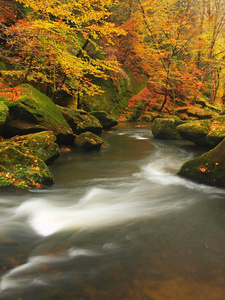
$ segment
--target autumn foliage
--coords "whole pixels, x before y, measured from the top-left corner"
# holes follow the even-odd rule
[[[133,8],[130,12],[129,19],[123,23],[123,27],[127,30],[127,35],[119,39],[118,46],[121,61],[125,67],[132,68],[137,75],[141,73],[146,75],[150,84],[154,86],[153,91],[159,94],[159,99],[163,95],[160,110],[169,102],[176,105],[176,101],[186,103],[194,104],[196,100],[206,97],[213,103],[222,98],[224,91],[224,66],[224,45],[224,25],[225,27],[224,17],[225,1],[221,0],[209,1],[202,0],[194,1],[189,0],[185,1],[177,1],[173,0],[165,1],[144,1],[138,0],[133,2]]]
[[[5,51],[5,60],[17,67],[9,70],[1,70],[4,77],[10,76],[17,79],[21,82],[31,81],[43,83],[47,83],[52,88],[53,92],[62,89],[70,93],[74,91],[81,93],[93,94],[100,91],[100,88],[92,83],[92,78],[96,77],[107,78],[107,71],[119,68],[114,61],[106,61],[101,58],[105,56],[100,41],[107,43],[112,43],[112,39],[114,35],[124,34],[124,31],[118,28],[111,22],[107,20],[111,14],[109,10],[113,5],[113,1],[77,0],[66,1],[54,0],[47,1],[39,0],[22,0],[17,2],[23,3],[23,8],[26,13],[23,18],[19,19],[16,23],[9,26],[4,25],[1,30],[6,32],[5,37],[6,48]],[[6,12],[2,15],[6,16]]]
[[[1,12],[0,17],[2,46],[1,59],[11,67],[1,69],[2,76],[23,82],[36,82],[47,85],[51,90],[53,96],[59,89],[71,94],[90,95],[103,91],[93,79],[97,78],[106,79],[113,74],[122,70],[119,75],[124,76],[126,70],[131,70],[138,80],[145,78],[152,87],[152,91],[158,95],[161,102],[158,110],[162,110],[169,103],[175,106],[177,101],[194,105],[196,100],[206,97],[211,103],[215,103],[224,97],[225,53],[224,31],[225,0],[186,0],[182,1],[178,0],[106,0],[72,0],[68,1],[60,0],[34,0],[6,1],[0,0]],[[111,45],[114,55],[112,59],[105,59],[105,50]]]

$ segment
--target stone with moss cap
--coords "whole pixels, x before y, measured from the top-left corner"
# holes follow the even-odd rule
[[[112,117],[104,111],[94,111],[90,113],[97,118],[101,124],[104,129],[108,129],[113,127],[117,125],[118,125],[118,121],[114,118]]]
[[[103,139],[96,135],[90,132],[84,132],[77,136],[75,140],[75,146],[76,146],[81,149],[87,151],[98,150],[102,149],[106,147],[106,144]]]
[[[190,160],[184,163],[180,169],[179,173],[177,174],[181,176],[196,182],[213,186],[221,187],[225,188],[225,140],[225,139],[221,142],[213,149],[199,157]]]
[[[83,110],[77,109],[60,107],[58,106],[75,134],[80,134],[87,131],[97,134],[99,134],[102,132],[103,128],[101,124],[97,118],[89,113]]]
[[[196,145],[201,146],[208,147],[212,148],[219,144],[224,138],[225,136],[225,117],[224,115],[208,120],[197,120],[189,122],[185,124],[177,126],[177,130],[182,137],[183,138],[191,141],[195,143]]]
[[[19,146],[19,150],[24,153],[28,153],[38,157],[39,158],[43,160],[46,164],[50,164],[54,162],[59,156],[60,154],[60,150],[58,145],[56,142],[56,138],[52,131],[44,131],[36,133],[20,136],[14,137],[9,140],[13,142]],[[4,145],[4,142],[0,144],[0,149],[3,143]]]
[[[17,87],[17,89],[11,88],[5,89],[5,94],[0,98],[9,109],[9,114],[2,130],[2,135],[8,138],[17,135],[21,135],[43,131],[50,130],[54,133],[57,138],[57,142],[60,144],[72,144],[74,139],[72,130],[59,109],[50,98],[45,95],[30,85],[28,84],[24,84]]]
[[[210,130],[209,120],[198,120],[196,121],[191,121],[187,123],[180,125],[177,128],[177,130],[182,137],[184,139],[189,140],[197,144],[198,142],[199,144],[201,140],[206,137],[206,136]]]
[[[154,137],[160,139],[166,139],[170,140],[173,139],[177,140],[181,139],[181,137],[177,131],[177,126],[186,122],[179,119],[167,118],[157,118],[152,122],[151,126],[152,132]]]
[[[54,183],[53,177],[50,171],[44,161],[30,154],[25,154],[19,151],[14,147],[12,145],[8,145],[0,150],[0,187],[10,187],[22,189],[35,188],[50,186]]]

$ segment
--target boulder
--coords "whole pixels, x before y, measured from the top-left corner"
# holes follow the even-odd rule
[[[90,113],[92,114],[92,115],[98,119],[101,124],[103,128],[104,129],[108,129],[113,127],[117,125],[118,125],[118,121],[114,118],[109,116],[105,111],[94,111]]]
[[[60,109],[64,117],[71,127],[74,133],[76,134],[80,134],[84,132],[89,131],[96,134],[100,134],[102,132],[103,128],[101,124],[97,118],[83,110],[77,109],[71,109],[63,107],[58,106]]]
[[[12,145],[9,145],[0,149],[0,187],[12,187],[22,189],[33,188],[37,188],[49,186],[53,184],[54,180],[52,175],[50,171],[44,161],[30,154],[26,154],[21,152]]]
[[[203,146],[203,141],[206,136],[209,132],[210,131],[210,127],[209,120],[198,120],[194,121],[191,121],[187,123],[180,125],[177,128],[177,130],[182,138],[188,140],[189,140],[197,144],[199,144]]]
[[[0,102],[0,130],[2,129],[5,123],[8,116],[8,112],[9,110],[7,106],[1,101]]]
[[[7,138],[18,135],[23,135],[42,131],[51,130],[57,138],[57,142],[60,144],[72,144],[74,139],[73,133],[69,125],[66,121],[59,109],[50,98],[28,84],[24,84],[16,88],[10,88],[6,89],[4,95],[0,94],[0,98],[9,109],[8,116],[2,130],[2,135]]]
[[[39,159],[43,160],[46,164],[50,164],[54,162],[59,156],[60,154],[60,150],[58,145],[56,142],[56,138],[52,131],[44,131],[36,133],[20,136],[14,137],[9,140],[19,146],[19,151],[23,152],[24,153],[28,153],[38,157]],[[0,144],[0,149],[4,143],[5,142],[1,143]]]
[[[86,151],[99,150],[107,146],[103,139],[96,135],[90,132],[84,132],[77,136],[75,140],[75,146],[76,146],[81,149]]]
[[[213,149],[199,157],[190,160],[184,163],[180,169],[178,175],[194,181],[200,183],[213,186],[221,187],[225,188],[225,140],[225,139],[221,142]]]
[[[225,117],[224,115],[213,119],[207,120],[197,120],[186,123],[177,127],[177,130],[183,139],[189,140],[193,142],[197,145],[200,146],[213,148],[221,142],[225,136]]]
[[[177,131],[177,126],[184,123],[185,122],[179,119],[161,118],[157,118],[152,122],[151,126],[152,132],[154,137],[160,139],[181,139],[181,137]]]

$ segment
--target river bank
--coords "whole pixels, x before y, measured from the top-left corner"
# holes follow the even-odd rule
[[[0,112],[1,116],[0,129],[0,134],[2,138],[0,150],[1,154],[0,159],[0,186],[3,188],[17,188],[21,189],[36,188],[44,188],[50,186],[54,183],[54,179],[48,167],[60,154],[60,148],[67,152],[70,148],[75,148],[79,151],[98,151],[108,146],[100,136],[105,129],[110,129],[118,124],[117,120],[103,111],[98,111],[88,112],[78,109],[73,106],[69,107],[65,107],[57,105],[48,97],[30,85],[24,84],[13,88],[9,87],[2,82],[2,88],[0,92]],[[179,116],[172,115],[170,118],[165,118],[160,114],[151,121],[144,124],[151,124],[152,131],[155,138],[164,139],[188,139],[200,146],[216,147],[225,137],[225,117],[220,115],[216,112],[215,107],[211,107],[213,111],[194,116],[194,115],[187,117],[187,111],[183,110]],[[219,161],[216,155],[209,155],[204,159],[181,169],[179,174],[190,179],[198,182],[220,187],[225,187],[225,178],[220,174],[225,174],[224,155],[225,157],[223,144],[217,152],[221,153]],[[205,180],[205,174],[209,175]],[[209,105],[205,108],[209,109]]]

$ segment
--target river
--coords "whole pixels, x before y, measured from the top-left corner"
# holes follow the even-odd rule
[[[0,299],[5,300],[155,300],[222,300],[225,296],[225,190],[196,184],[175,175],[182,164],[187,160],[204,152],[188,141],[163,141],[154,139],[149,126],[122,125],[102,135],[109,147],[101,152],[85,153],[70,152],[64,153],[51,167],[55,180],[55,186],[44,190],[32,190],[24,192],[2,191],[0,198]]]

